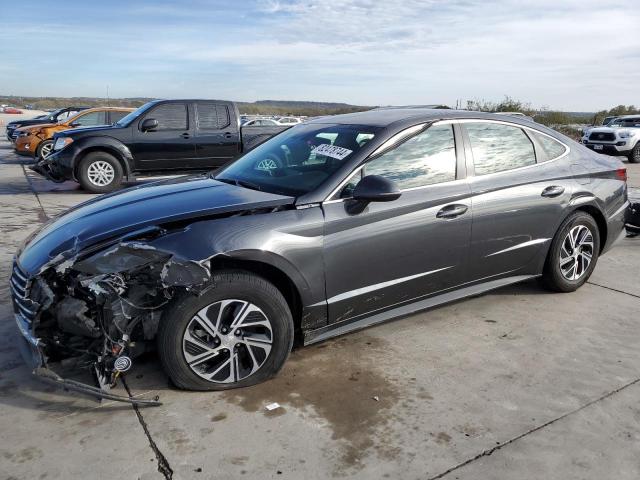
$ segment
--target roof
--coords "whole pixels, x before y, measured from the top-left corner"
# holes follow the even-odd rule
[[[135,111],[136,109],[137,108],[125,107],[112,107],[108,106],[110,107],[93,107],[82,110],[82,113],[85,113],[95,111]]]
[[[429,122],[430,121],[452,119],[489,119],[505,121],[505,115],[500,115],[491,113],[446,109],[433,109],[418,107],[394,108],[385,109],[381,108],[360,112],[324,117],[309,121],[306,123],[328,123],[343,124],[364,125],[382,127],[386,127],[397,122],[412,120]],[[530,124],[530,121],[518,116],[509,117],[510,122],[517,123]]]

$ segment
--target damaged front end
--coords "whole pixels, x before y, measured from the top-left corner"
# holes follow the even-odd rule
[[[41,268],[34,276],[29,277],[15,260],[11,282],[16,320],[26,343],[24,351],[29,362],[38,376],[63,387],[98,397],[141,404],[158,404],[157,401],[119,397],[108,392],[122,374],[130,369],[134,359],[151,348],[160,320],[162,308],[180,292],[190,292],[197,295],[208,284],[211,275],[208,266],[178,257],[172,253],[160,250],[143,241],[120,241],[97,252],[85,253],[65,252]],[[98,388],[62,378],[48,369],[48,365],[57,362],[66,367],[89,369],[94,372],[98,383]]]

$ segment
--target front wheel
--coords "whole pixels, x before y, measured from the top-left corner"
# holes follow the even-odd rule
[[[105,193],[114,190],[120,186],[123,176],[123,171],[120,162],[113,156],[105,152],[89,152],[81,162],[78,171],[78,181],[85,190],[95,193]]]
[[[293,343],[293,320],[288,304],[278,289],[261,277],[245,272],[224,272],[213,275],[212,282],[213,286],[199,296],[187,295],[177,298],[169,308],[163,312],[157,339],[159,355],[166,373],[177,387],[192,390],[223,390],[257,384],[275,375],[285,363]]]
[[[50,140],[45,140],[40,143],[37,148],[36,153],[36,157],[40,159],[44,159],[48,157],[52,153],[54,144],[53,140],[49,139]]]
[[[562,224],[554,237],[546,262],[542,280],[546,287],[554,291],[563,292],[571,292],[576,290],[586,282],[592,273],[596,265],[600,249],[600,242],[598,226],[592,216],[584,212],[578,211],[570,215]]]

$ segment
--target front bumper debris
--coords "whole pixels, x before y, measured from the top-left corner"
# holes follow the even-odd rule
[[[61,183],[65,181],[65,177],[62,173],[57,171],[52,163],[46,159],[42,159],[34,165],[29,166],[28,168],[42,176],[56,183]]]
[[[45,382],[60,386],[66,391],[73,391],[102,399],[128,403],[139,406],[158,406],[162,405],[157,395],[154,399],[147,399],[123,396],[114,394],[100,388],[92,386],[73,380],[63,378],[48,368],[40,367],[33,371],[34,375]]]
[[[162,404],[157,396],[153,399],[147,399],[123,396],[111,393],[107,387],[100,388],[70,379],[63,378],[47,367],[46,358],[40,347],[41,342],[32,335],[29,329],[28,324],[22,315],[16,314],[15,316],[17,325],[21,334],[18,340],[18,346],[23,359],[36,377],[40,380],[59,386],[66,391],[71,391],[87,395],[102,400],[102,399],[127,403],[139,406],[158,406]]]

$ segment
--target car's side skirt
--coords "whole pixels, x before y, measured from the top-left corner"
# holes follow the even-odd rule
[[[515,275],[472,285],[399,306],[364,318],[348,320],[305,332],[304,337],[304,345],[320,342],[328,339],[395,319],[413,314],[423,310],[448,303],[468,297],[474,296],[508,285],[538,277],[540,275]]]

